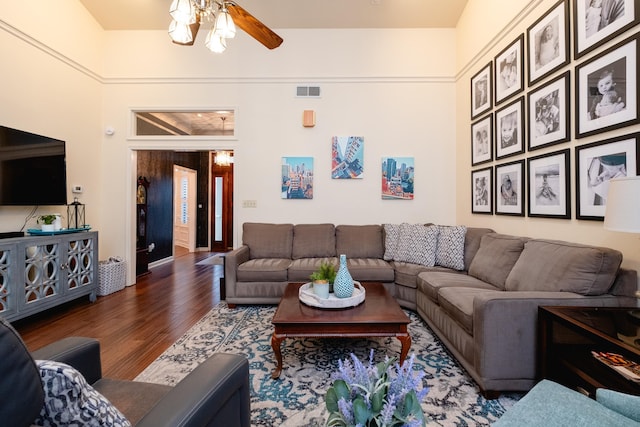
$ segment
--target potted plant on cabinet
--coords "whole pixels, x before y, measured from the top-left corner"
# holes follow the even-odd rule
[[[58,215],[52,214],[45,214],[37,217],[37,221],[41,226],[42,231],[55,231],[55,222],[58,217]]]
[[[334,265],[330,263],[323,262],[318,269],[311,274],[310,279],[313,284],[313,289],[315,294],[322,298],[328,298],[330,291],[330,286],[332,285],[337,273]]]

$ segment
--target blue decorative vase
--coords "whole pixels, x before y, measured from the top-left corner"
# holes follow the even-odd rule
[[[334,287],[334,295],[338,298],[348,298],[352,296],[354,291],[354,283],[352,277],[349,272],[347,266],[346,254],[340,254],[340,263],[338,271],[334,280],[333,289]]]

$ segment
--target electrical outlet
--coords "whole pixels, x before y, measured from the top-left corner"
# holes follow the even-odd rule
[[[255,200],[243,200],[242,203],[242,207],[245,208],[257,208],[257,201]]]

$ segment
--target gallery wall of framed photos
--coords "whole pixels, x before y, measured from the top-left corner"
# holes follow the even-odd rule
[[[640,49],[640,0],[559,0],[525,23],[526,29],[516,36],[505,37],[506,44],[497,45],[491,62],[484,62],[470,77],[471,113],[471,213],[603,221],[609,180],[616,177],[638,175],[640,159],[640,117],[638,108],[640,69],[638,65]]]

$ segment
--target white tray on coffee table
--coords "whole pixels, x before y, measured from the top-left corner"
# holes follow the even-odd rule
[[[352,296],[348,298],[338,298],[332,293],[330,293],[328,298],[322,298],[315,294],[312,287],[312,283],[304,283],[299,289],[299,298],[301,302],[314,307],[323,308],[345,308],[354,307],[362,303],[365,298],[365,289],[358,281],[354,281],[354,291]]]

